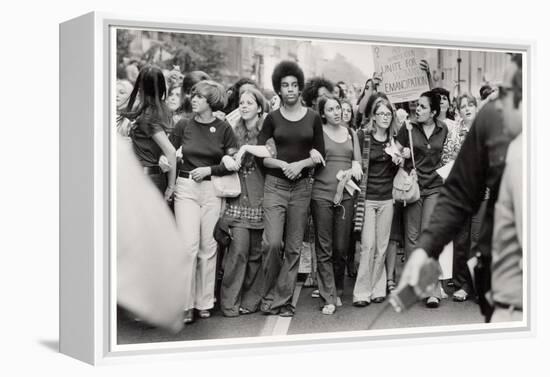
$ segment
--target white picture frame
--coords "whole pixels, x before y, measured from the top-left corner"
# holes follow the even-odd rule
[[[387,44],[398,44],[522,52],[524,56],[525,109],[524,120],[528,123],[531,118],[530,98],[532,78],[533,41],[515,41],[435,39],[413,34],[401,35],[395,33],[365,33],[361,30],[330,32],[316,28],[279,29],[275,27],[242,26],[228,22],[221,25],[202,25],[181,20],[159,19],[148,19],[93,12],[60,24],[60,352],[91,364],[105,364],[134,359],[173,356],[179,358],[201,353],[229,355],[237,352],[262,353],[271,349],[285,347],[290,351],[314,345],[319,347],[348,345],[356,342],[413,341],[428,335],[444,337],[459,335],[473,339],[517,333],[525,334],[532,331],[532,309],[531,295],[533,276],[530,242],[527,236],[524,270],[525,314],[522,323],[502,325],[488,324],[462,328],[458,331],[448,328],[423,328],[412,331],[386,330],[369,334],[338,333],[320,336],[313,335],[288,337],[278,339],[226,340],[193,341],[188,344],[167,344],[157,347],[142,346],[113,348],[113,290],[112,276],[113,248],[111,187],[113,164],[112,133],[109,126],[112,120],[110,92],[113,81],[113,71],[110,58],[112,43],[111,27],[121,27],[194,32],[206,32],[261,36],[315,38]],[[529,205],[526,205],[524,232],[530,228]],[[525,143],[529,146],[532,138],[526,136]],[[524,151],[529,166],[531,157]]]

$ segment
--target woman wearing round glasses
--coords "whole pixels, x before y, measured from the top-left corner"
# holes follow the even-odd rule
[[[372,302],[379,303],[384,301],[386,294],[386,278],[385,261],[393,217],[393,201],[392,197],[393,179],[397,171],[401,159],[395,144],[394,138],[397,134],[398,128],[397,120],[390,102],[386,98],[380,97],[374,103],[371,114],[371,119],[364,131],[366,137],[370,138],[370,151],[368,159],[368,174],[366,190],[365,215],[361,235],[361,254],[353,296],[353,306],[364,307]]]

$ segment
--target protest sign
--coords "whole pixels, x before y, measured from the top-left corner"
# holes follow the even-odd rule
[[[382,46],[372,46],[375,67],[375,71],[382,75],[382,81],[378,89],[379,91],[384,92],[392,103],[405,102],[419,99],[421,93],[429,90],[429,82],[426,73],[420,67],[420,61],[425,58],[425,49],[412,48],[408,47]]]

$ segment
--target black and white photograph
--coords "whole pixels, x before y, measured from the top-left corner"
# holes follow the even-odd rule
[[[447,332],[525,327],[528,311],[526,256],[524,252],[525,141],[522,137],[526,54],[522,51],[367,41],[123,27],[111,27],[110,83],[113,220],[111,251],[112,317],[112,345],[118,347],[138,345],[195,344],[213,340],[226,345],[239,340],[261,342]]]

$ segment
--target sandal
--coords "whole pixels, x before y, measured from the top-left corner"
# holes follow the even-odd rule
[[[391,292],[396,289],[396,283],[392,280],[388,280],[387,283],[387,288],[388,292]]]
[[[320,296],[320,294],[319,289],[316,289],[312,291],[311,297],[314,298],[319,298]]]
[[[464,289],[460,289],[453,293],[453,301],[458,302],[463,302],[467,300],[468,298],[468,294]]]
[[[323,315],[333,315],[336,310],[336,306],[332,304],[326,304],[328,305],[324,305],[321,311]]]
[[[239,313],[244,315],[249,314],[253,313],[252,312],[252,311],[242,307],[239,308]]]

